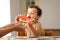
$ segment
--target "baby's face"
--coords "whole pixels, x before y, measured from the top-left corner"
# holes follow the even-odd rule
[[[35,8],[28,8],[27,16],[33,19],[39,18],[38,17],[37,12],[37,9]]]

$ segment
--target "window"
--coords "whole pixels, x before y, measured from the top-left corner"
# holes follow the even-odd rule
[[[10,0],[0,0],[0,27],[1,27],[11,22],[10,17]],[[9,34],[7,35],[12,35],[10,34]]]

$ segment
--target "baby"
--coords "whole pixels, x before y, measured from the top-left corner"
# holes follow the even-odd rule
[[[27,14],[28,17],[35,20],[34,24],[33,22],[24,23],[25,27],[25,31],[28,37],[29,36],[44,36],[45,35],[45,31],[41,28],[41,23],[38,21],[42,14],[42,10],[37,6],[32,5],[28,7]],[[18,17],[17,16],[17,18],[18,18]]]

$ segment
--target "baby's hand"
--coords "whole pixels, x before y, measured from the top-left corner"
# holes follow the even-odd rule
[[[22,15],[20,14],[16,16],[15,19],[15,23],[19,23],[19,17]]]
[[[30,23],[25,23],[25,27],[29,29],[29,28],[34,26],[33,25],[30,21]]]

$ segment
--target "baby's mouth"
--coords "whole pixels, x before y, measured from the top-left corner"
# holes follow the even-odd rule
[[[29,15],[28,18],[31,18]]]

